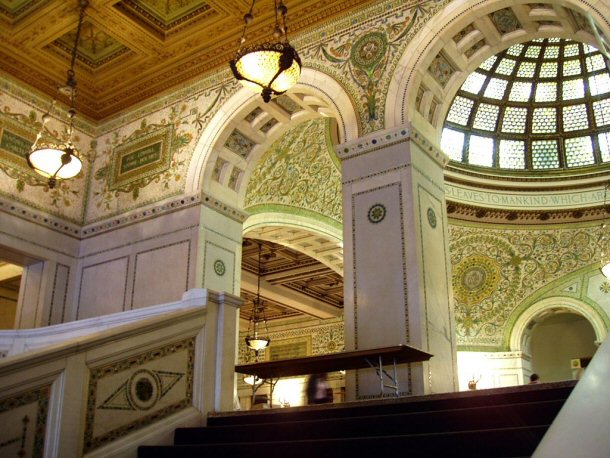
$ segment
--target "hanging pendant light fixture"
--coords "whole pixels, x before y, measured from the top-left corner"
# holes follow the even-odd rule
[[[600,254],[601,258],[600,263],[600,268],[604,276],[610,281],[610,227],[607,222],[603,222],[601,227],[600,242]],[[602,209],[603,213],[608,213],[607,205],[608,201],[608,191],[610,188],[610,183],[605,185],[604,190],[604,204]]]
[[[252,314],[248,326],[248,330],[245,339],[246,345],[257,353],[267,347],[270,342],[264,310],[264,305],[260,293],[262,244],[259,241],[258,246],[258,268],[257,295],[253,303]],[[264,335],[261,334],[260,325],[261,321],[264,325],[265,329]]]
[[[281,95],[297,83],[301,70],[301,61],[296,51],[288,42],[286,20],[287,8],[282,1],[274,0],[275,12],[275,26],[274,35],[277,41],[273,43],[268,42],[258,45],[244,46],[247,26],[253,19],[252,13],[256,0],[253,0],[249,11],[244,17],[244,26],[239,48],[234,59],[229,63],[235,78],[245,86],[261,94],[264,101],[269,102],[272,96]],[[280,24],[279,15],[282,19]]]
[[[76,82],[74,70],[77,50],[83,21],[88,2],[87,0],[80,0],[80,9],[79,20],[71,56],[71,64],[67,74],[66,85],[58,90],[70,98],[70,108],[68,112],[69,122],[66,141],[62,143],[50,142],[43,139],[46,124],[50,118],[50,112],[45,113],[42,118],[42,126],[30,151],[26,157],[29,166],[39,174],[47,178],[49,188],[54,188],[58,179],[68,179],[78,175],[82,168],[82,162],[72,141],[73,133],[73,121],[76,114],[75,108]]]

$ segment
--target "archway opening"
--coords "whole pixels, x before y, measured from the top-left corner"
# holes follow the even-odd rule
[[[583,363],[592,357],[596,349],[595,341],[596,337],[595,332],[591,324],[583,316],[573,313],[563,312],[544,316],[535,321],[531,332],[530,349],[532,371],[540,375],[541,382],[549,382],[579,378]]]

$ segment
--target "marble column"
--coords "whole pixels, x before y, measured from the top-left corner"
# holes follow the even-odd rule
[[[419,348],[434,355],[429,362],[399,366],[399,389],[401,395],[416,395],[457,390],[456,352],[450,265],[448,250],[448,228],[444,194],[443,173],[446,157],[408,124],[391,130],[380,131],[335,147],[342,160],[344,217],[344,258],[346,350],[365,349],[405,344]],[[379,395],[379,380],[372,370],[349,371],[346,377],[347,396],[349,400],[374,398]]]

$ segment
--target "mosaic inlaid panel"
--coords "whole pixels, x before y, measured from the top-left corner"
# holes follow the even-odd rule
[[[245,206],[250,212],[265,211],[271,206],[284,212],[293,213],[305,211],[332,219],[337,222],[342,221],[342,190],[340,166],[330,140],[329,123],[323,119],[315,119],[298,125],[274,143],[261,159],[249,182],[246,193]]]
[[[522,302],[552,282],[594,263],[598,255],[599,227],[527,230],[495,229],[486,228],[484,232],[478,227],[450,225],[450,249],[453,274],[453,287],[455,308],[457,343],[462,346],[479,347],[498,347],[502,345],[504,334],[512,314]]]
[[[5,398],[0,399],[0,437],[0,456],[6,457],[33,458],[43,457],[50,390],[50,385]]]
[[[50,189],[46,179],[32,171],[27,164],[26,156],[42,126],[41,113],[22,101],[5,97],[3,101],[4,106],[0,116],[0,177],[9,177],[0,179],[0,193],[18,202],[24,203],[31,207],[65,219],[72,222],[81,222],[84,205],[83,199],[88,155],[88,150],[84,146],[86,137],[77,130],[73,139],[84,165],[84,171],[72,180],[60,180],[55,188]],[[62,114],[53,112],[43,135],[43,140],[59,142],[66,138],[66,125],[62,123]]]
[[[91,369],[88,393],[84,451],[85,453],[159,420],[191,405],[192,401],[195,338],[191,338],[100,367]]]

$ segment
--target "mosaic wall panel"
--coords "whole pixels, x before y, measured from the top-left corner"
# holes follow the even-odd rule
[[[382,2],[362,12],[353,14],[327,27],[294,40],[305,66],[318,69],[334,77],[344,86],[353,99],[362,124],[362,133],[369,133],[383,128],[385,99],[393,73],[405,47],[413,37],[425,24],[427,20],[445,5],[448,1],[408,1]]]
[[[486,228],[484,232],[478,227],[450,225],[450,248],[453,277],[457,342],[461,347],[501,347],[510,316],[526,299],[558,279],[594,264],[598,256],[599,227],[566,228],[529,230],[497,229]]]
[[[37,209],[46,211],[52,215],[61,217],[72,222],[81,222],[83,214],[87,164],[90,153],[86,145],[91,142],[91,138],[77,130],[73,139],[83,161],[83,172],[72,180],[60,181],[54,189],[49,189],[46,179],[33,172],[27,164],[26,157],[41,127],[42,112],[32,104],[29,104],[0,92],[2,98],[3,110],[0,114],[0,178],[0,194]],[[66,136],[66,127],[61,116],[66,114],[53,109],[51,119],[47,125],[47,131],[43,137],[48,140],[64,140]]]
[[[49,399],[50,395],[50,385],[5,398],[0,399],[0,437],[0,456],[7,457],[32,458],[38,458],[43,456]]]
[[[125,116],[109,122],[100,128],[102,132],[98,138],[95,159],[92,166],[92,178],[85,218],[86,223],[90,223],[172,197],[183,193],[188,168],[198,141],[209,120],[238,87],[234,81],[227,80],[224,84],[219,84],[216,78],[202,80],[187,90],[183,88]]]
[[[258,361],[271,360],[292,357],[313,356],[343,351],[345,342],[344,333],[344,325],[341,319],[325,320],[324,325],[318,320],[300,323],[299,327],[295,328],[288,322],[274,322],[273,326],[269,327],[269,335],[271,342],[268,348],[260,352]],[[238,357],[239,365],[254,361],[254,353],[245,346],[245,339],[247,332],[243,330],[240,334],[238,348]]]
[[[191,338],[155,349],[135,356],[90,370],[84,444],[84,453],[100,447],[187,407],[192,404],[194,355],[195,339]]]
[[[329,122],[324,119],[316,119],[302,123],[276,141],[263,156],[251,177],[246,192],[245,207],[251,213],[266,211],[281,211],[287,213],[307,214],[315,218],[324,218],[336,224],[342,222],[342,194],[340,166],[331,143],[329,129]]]

